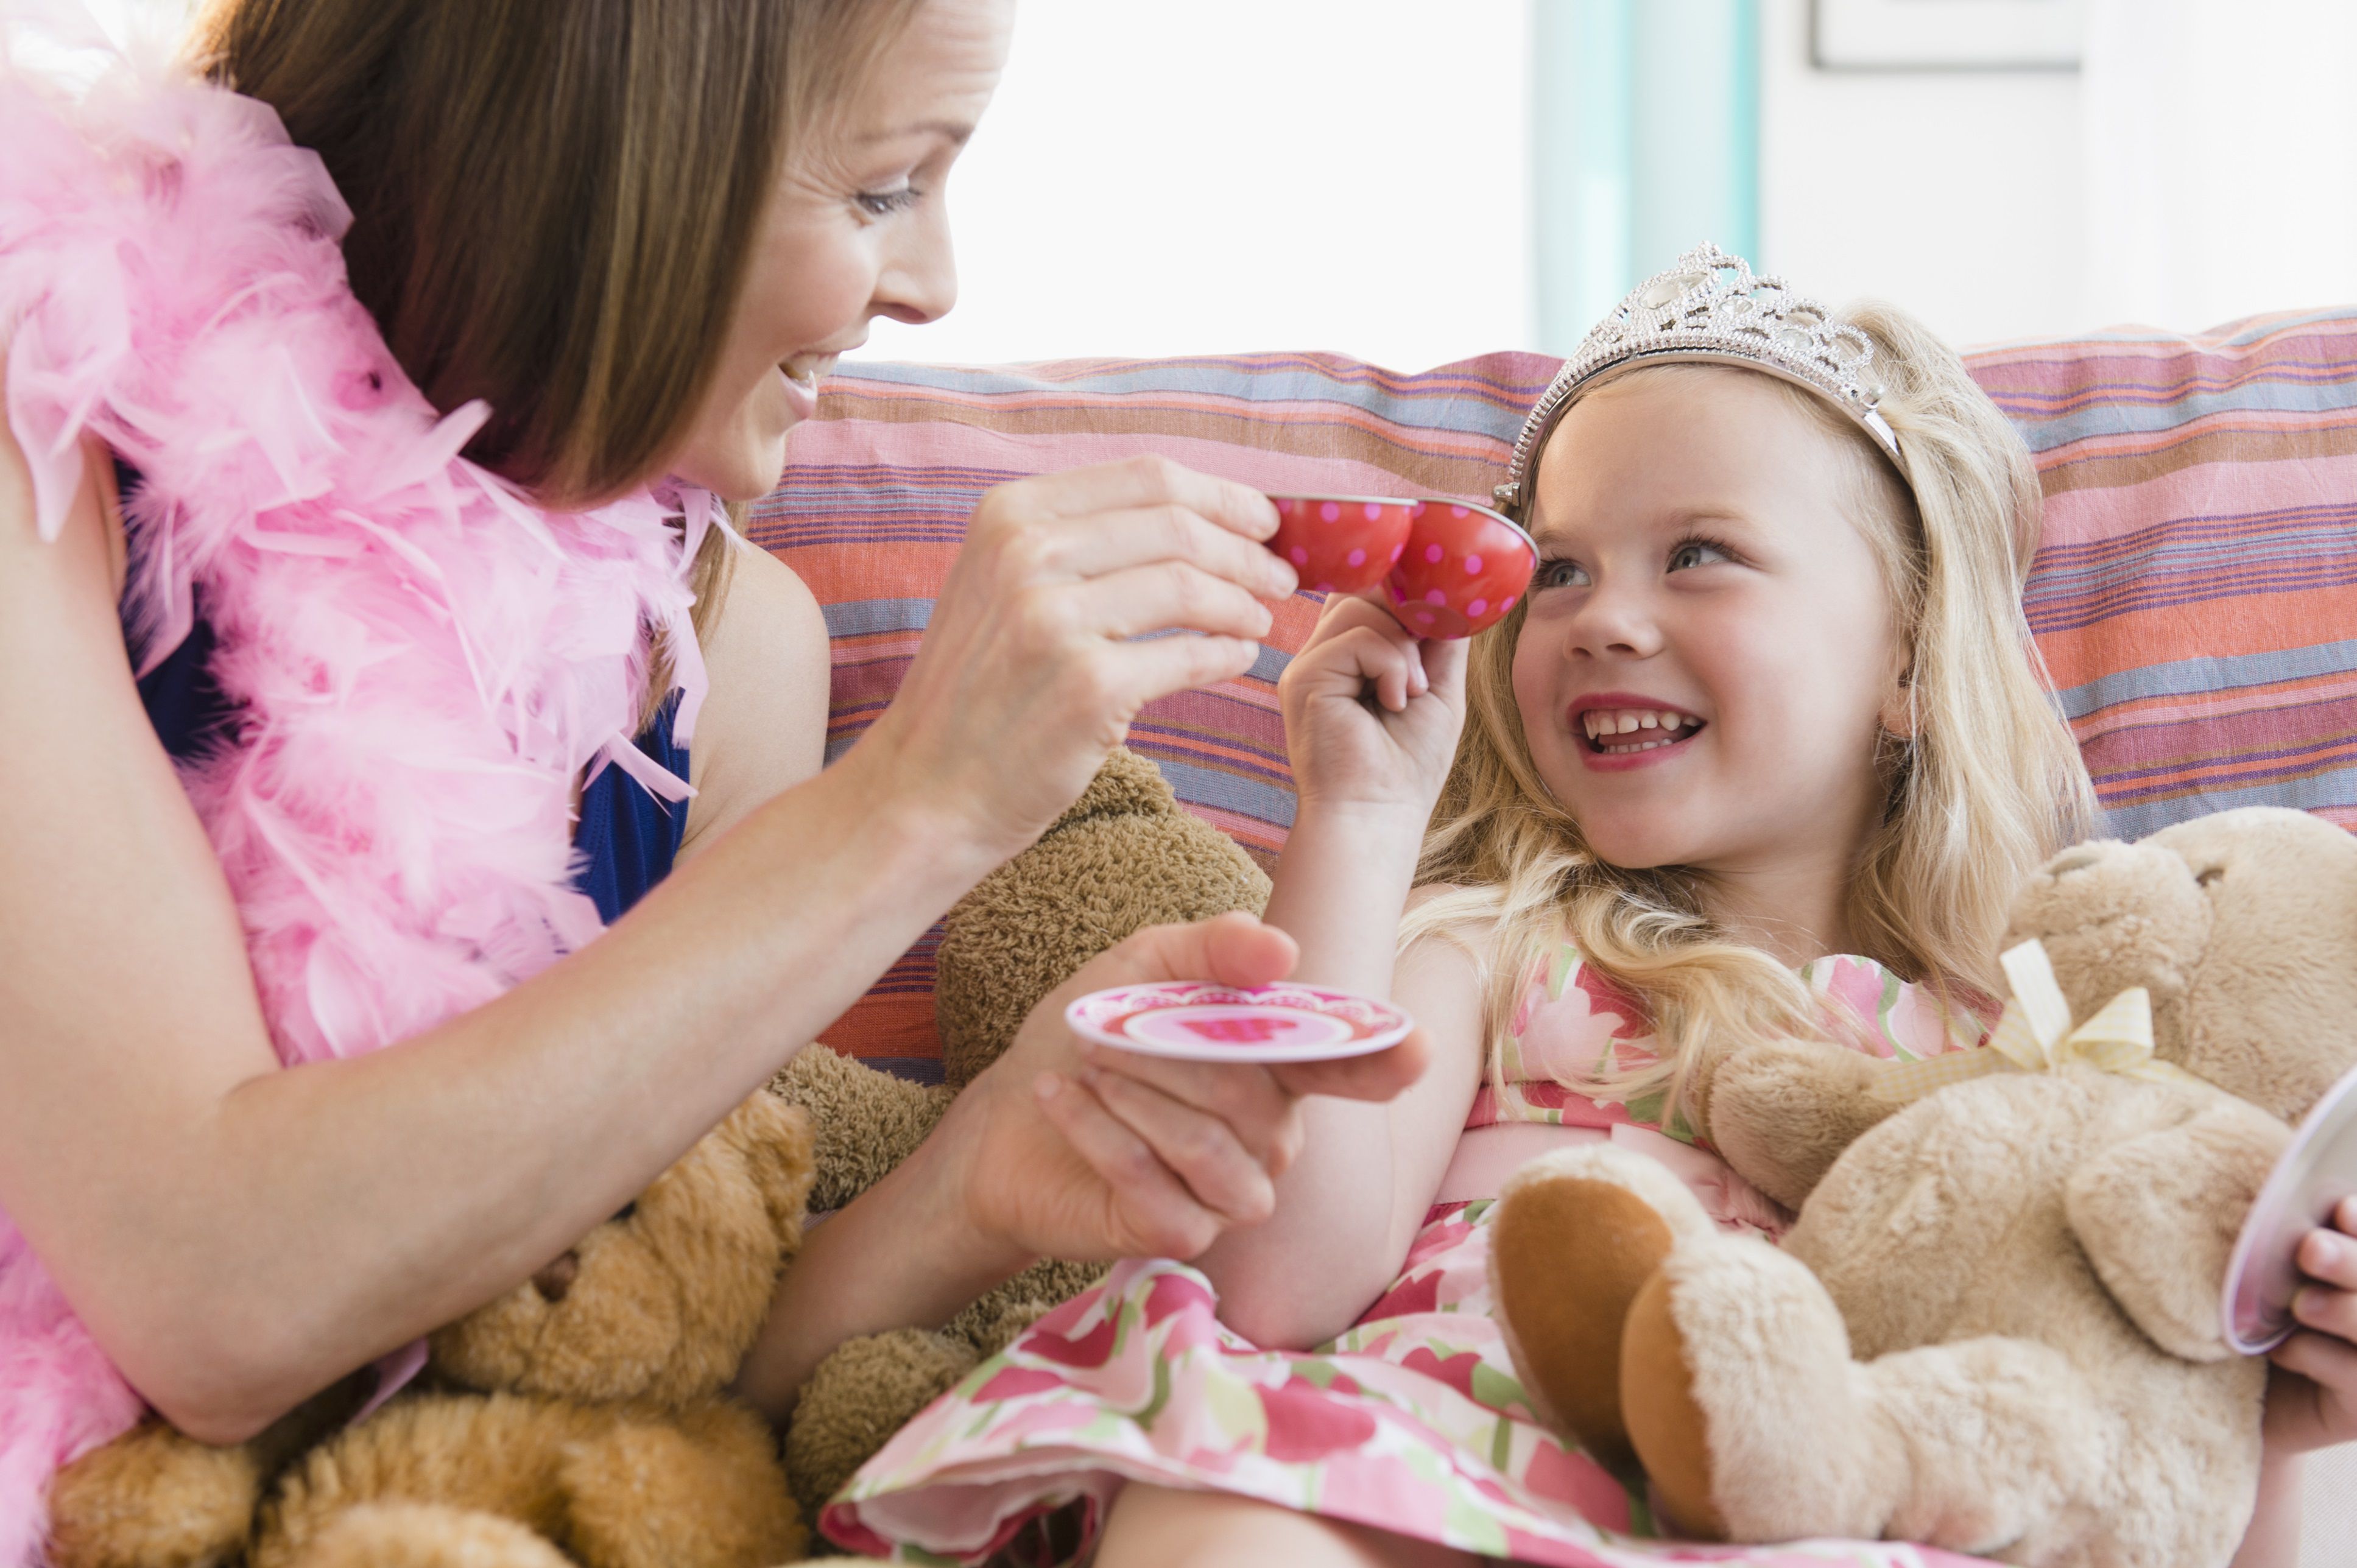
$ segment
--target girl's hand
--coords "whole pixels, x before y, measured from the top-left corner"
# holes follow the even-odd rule
[[[1004,485],[981,499],[914,660],[894,701],[855,750],[883,761],[882,788],[909,792],[942,826],[942,841],[1003,859],[1028,846],[1082,790],[1144,703],[1172,693],[1234,678],[1250,668],[1272,620],[1268,604],[1296,590],[1294,569],[1260,544],[1277,526],[1275,507],[1259,492],[1150,456]],[[1175,629],[1205,634],[1133,640],[1145,634]]]
[[[1348,1060],[1282,1068],[1166,1061],[1083,1045],[1063,1023],[1063,1009],[1074,997],[1108,986],[1177,979],[1211,979],[1235,985],[1268,984],[1291,972],[1297,950],[1290,938],[1244,914],[1232,914],[1197,925],[1149,928],[1099,956],[1034,1009],[1008,1052],[959,1095],[942,1126],[955,1152],[950,1176],[972,1230],[1001,1245],[1010,1262],[1039,1256],[1084,1260],[1135,1256],[1196,1257],[1229,1227],[1257,1223],[1272,1212],[1274,1182],[1302,1145],[1298,1097],[1312,1092],[1386,1101],[1420,1077],[1429,1048],[1419,1032],[1390,1050]]]
[[[1466,640],[1419,641],[1371,598],[1338,595],[1329,598],[1311,637],[1280,678],[1279,692],[1298,797],[1304,809],[1343,807],[1405,808],[1421,826],[1447,777],[1465,712]]]
[[[2270,1381],[2265,1420],[2267,1444],[2281,1453],[2296,1453],[2357,1440],[2357,1197],[2340,1204],[2331,1227],[2314,1230],[2302,1240],[2296,1258],[2300,1269],[2315,1282],[2302,1288],[2294,1301],[2294,1314],[2303,1327],[2270,1354],[2276,1369]]]

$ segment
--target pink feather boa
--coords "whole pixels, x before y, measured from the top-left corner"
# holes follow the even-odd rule
[[[55,537],[82,477],[82,441],[99,439],[145,476],[129,505],[132,628],[151,664],[186,635],[198,602],[219,639],[212,669],[242,714],[232,745],[183,775],[234,895],[274,1047],[287,1064],[375,1050],[487,1002],[598,933],[595,908],[573,886],[571,789],[587,769],[614,760],[673,800],[687,791],[630,741],[648,673],[648,627],[668,628],[684,691],[674,730],[687,739],[703,688],[683,566],[717,510],[702,492],[643,494],[583,515],[544,515],[506,483],[457,456],[487,411],[475,404],[440,419],[397,367],[347,285],[338,241],[350,216],[314,155],[293,146],[266,106],[116,54],[95,87],[78,96],[12,59],[0,75],[0,329],[7,335],[6,416],[32,467],[40,532]],[[0,1568],[39,1561],[48,1484],[58,1467],[128,1428],[143,1409],[9,1220],[0,1214]],[[26,0],[6,0],[0,28],[24,31]]]

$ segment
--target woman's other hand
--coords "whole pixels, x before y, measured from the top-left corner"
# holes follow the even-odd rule
[[[1257,1223],[1271,1213],[1275,1181],[1301,1148],[1300,1096],[1312,1093],[1387,1101],[1421,1076],[1429,1047],[1419,1031],[1388,1051],[1346,1060],[1275,1068],[1169,1061],[1087,1045],[1074,1037],[1061,1016],[1071,1000],[1097,989],[1165,980],[1208,979],[1242,986],[1269,983],[1290,972],[1297,952],[1292,940],[1245,914],[1232,914],[1196,925],[1148,928],[1098,957],[1034,1009],[1008,1052],[959,1097],[942,1130],[957,1151],[955,1183],[974,1230],[1003,1240],[1011,1256],[1097,1259],[1128,1256],[1195,1257],[1229,1228]]]
[[[2357,1440],[2357,1197],[2343,1200],[2333,1216],[2334,1225],[2310,1231],[2298,1247],[2296,1262],[2310,1281],[2295,1297],[2294,1313],[2301,1327],[2270,1355],[2276,1369],[2270,1385],[2266,1415],[2267,1444],[2282,1453],[2296,1453]]]
[[[1304,811],[1371,807],[1401,809],[1420,831],[1451,765],[1465,713],[1466,640],[1420,641],[1368,597],[1337,595],[1329,599],[1316,628],[1278,684],[1297,788]]]
[[[1260,544],[1277,526],[1275,507],[1258,491],[1149,457],[1005,484],[985,494],[899,695],[856,749],[888,762],[884,788],[917,791],[951,836],[1001,859],[1026,847],[1076,798],[1143,704],[1165,694],[1234,678],[1250,669],[1271,622],[1270,605],[1296,590],[1294,570]],[[1170,629],[1203,635],[1149,638]]]

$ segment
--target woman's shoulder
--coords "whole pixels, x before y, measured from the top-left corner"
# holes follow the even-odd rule
[[[691,805],[686,850],[712,837],[774,795],[814,775],[823,764],[830,693],[828,636],[822,607],[801,576],[763,549],[739,544],[717,620],[707,634],[704,652],[710,685],[691,752],[697,796]]]

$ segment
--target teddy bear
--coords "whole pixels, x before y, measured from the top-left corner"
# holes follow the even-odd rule
[[[2017,897],[2006,941],[2016,997],[1989,1047],[1902,1067],[1808,1039],[1750,1045],[1711,1065],[1698,1115],[1706,1134],[1738,1172],[1799,1215],[1781,1246],[1717,1231],[1686,1187],[1660,1165],[1605,1145],[1542,1155],[1508,1181],[1493,1219],[1491,1280],[1508,1345],[1534,1408],[1608,1465],[1641,1466],[1663,1512],[1686,1533],[1750,1542],[1822,1536],[1907,1539],[2038,1568],[2224,1568],[2255,1509],[2266,1363],[2231,1352],[2219,1320],[2221,1288],[2243,1219],[2302,1115],[2357,1059],[2357,838],[2305,813],[2258,807],[2171,826],[2139,843],[2090,843],[2053,856]],[[2150,1058],[2136,1044],[2147,1007]]]
[[[960,1090],[1006,1049],[1032,1007],[1096,954],[1146,925],[1203,919],[1235,909],[1261,912],[1271,892],[1267,876],[1230,838],[1183,810],[1153,762],[1124,747],[1114,750],[1080,798],[1035,844],[985,878],[947,915],[938,953],[935,999],[945,1082],[930,1087],[873,1069],[816,1045],[800,1054],[773,1082],[774,1091],[812,1113],[818,1175],[809,1201],[814,1214],[842,1208],[914,1151]],[[906,1328],[847,1341],[817,1368],[801,1397],[785,1440],[786,1466],[796,1499],[811,1516],[916,1412],[1039,1318],[1102,1278],[1106,1265],[1045,1259],[979,1298],[938,1329]]]
[[[358,1373],[243,1445],[209,1448],[153,1420],[66,1467],[51,1489],[52,1568],[273,1568],[467,1564],[470,1568],[768,1568],[802,1554],[806,1536],[785,1484],[773,1434],[759,1415],[722,1396],[765,1317],[782,1260],[799,1249],[813,1162],[806,1114],[763,1090],[750,1097],[632,1202],[525,1283],[432,1336],[426,1369],[414,1386],[355,1421],[375,1379]]]

